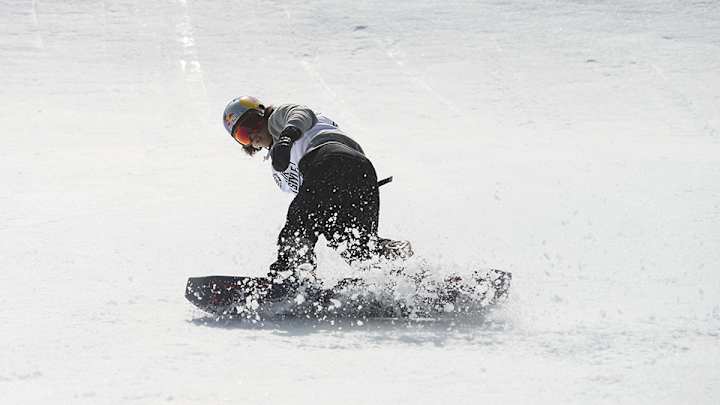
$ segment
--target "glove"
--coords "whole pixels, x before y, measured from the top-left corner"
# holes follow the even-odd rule
[[[289,165],[290,161],[290,153],[293,142],[302,136],[302,132],[299,128],[292,126],[287,126],[281,133],[278,141],[274,145],[271,152],[272,163],[274,170],[281,172],[285,171]]]

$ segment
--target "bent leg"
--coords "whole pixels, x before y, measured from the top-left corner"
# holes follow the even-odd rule
[[[277,260],[271,267],[271,271],[296,270],[299,265],[310,264],[314,270],[315,262],[314,247],[318,239],[317,224],[318,216],[316,198],[316,191],[311,184],[303,186],[289,206],[285,224],[278,237],[278,251]]]
[[[333,193],[328,196],[329,205],[326,211],[329,219],[321,230],[331,247],[337,249],[342,247],[341,256],[349,263],[367,260],[372,258],[377,235],[379,216],[379,196],[375,171],[369,160],[365,159],[348,158],[340,159],[330,161],[334,163],[327,168],[329,173],[336,173],[332,178],[338,179],[333,183]]]

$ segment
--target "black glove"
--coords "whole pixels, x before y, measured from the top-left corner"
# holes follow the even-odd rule
[[[278,141],[272,146],[271,156],[273,168],[277,171],[282,172],[286,170],[290,162],[290,153],[293,142],[302,136],[302,132],[299,128],[292,126],[287,126],[281,133]]]

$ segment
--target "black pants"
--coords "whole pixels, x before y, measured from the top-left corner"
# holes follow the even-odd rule
[[[345,145],[338,143],[328,143],[311,152],[301,160],[299,167],[304,179],[299,192],[290,205],[288,211],[285,225],[278,238],[278,261],[273,265],[277,268],[293,269],[298,265],[305,263],[315,264],[314,248],[320,234],[327,239],[331,247],[341,249],[340,254],[350,263],[371,258],[373,251],[373,245],[377,238],[379,211],[379,197],[376,172],[371,162],[361,153]]]

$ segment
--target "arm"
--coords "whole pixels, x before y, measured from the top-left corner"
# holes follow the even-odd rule
[[[304,106],[291,104],[284,104],[276,107],[269,119],[269,130],[274,139],[278,140],[283,130],[288,126],[292,126],[298,128],[303,133],[311,128],[317,123],[317,119],[315,113],[310,109]]]
[[[279,107],[271,116],[269,122],[269,127],[271,135],[279,133],[271,152],[272,164],[274,169],[281,172],[286,170],[290,161],[290,153],[293,143],[303,135],[303,133],[311,128],[317,123],[317,119],[313,111],[308,108],[303,106],[286,104]]]

